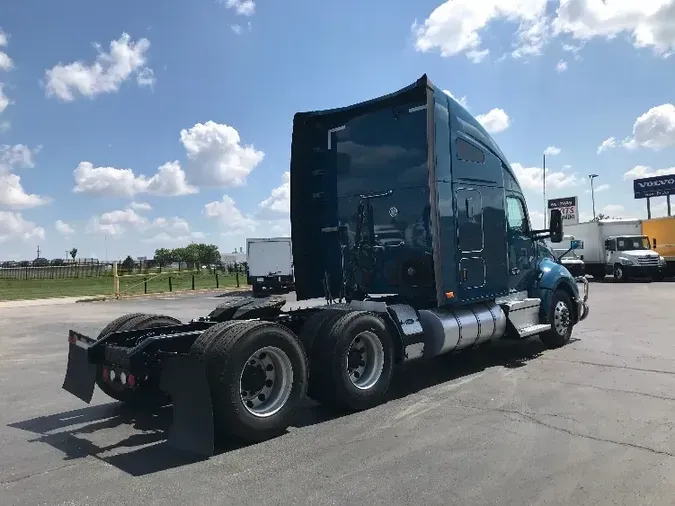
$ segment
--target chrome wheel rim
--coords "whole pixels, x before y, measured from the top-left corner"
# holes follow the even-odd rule
[[[272,416],[281,410],[288,400],[292,391],[293,377],[293,367],[290,359],[284,351],[275,347],[264,347],[257,351],[248,358],[240,376],[240,395],[243,406],[252,415],[263,418]]]
[[[381,376],[384,367],[385,357],[383,345],[377,335],[370,331],[364,331],[356,336],[352,341],[349,347],[345,361],[345,366],[349,380],[355,387],[361,390],[367,390],[373,387],[377,383]]]
[[[615,278],[619,280],[623,279],[623,274],[622,269],[621,267],[617,267],[615,270]]]
[[[555,307],[554,312],[554,327],[556,331],[560,336],[564,336],[569,328],[570,322],[570,313],[569,309],[566,304],[562,301],[558,301]]]

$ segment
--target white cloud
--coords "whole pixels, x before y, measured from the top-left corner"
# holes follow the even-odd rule
[[[518,162],[510,164],[516,174],[517,178],[523,189],[539,191],[543,190],[543,169],[540,167],[525,167]],[[574,186],[580,183],[581,179],[574,174],[569,174],[562,171],[558,171],[546,170],[546,185],[547,189],[562,189]]]
[[[261,163],[265,156],[264,152],[257,150],[251,145],[242,145],[238,130],[228,125],[209,121],[203,124],[199,122],[189,129],[183,129],[180,133],[180,139],[187,152],[188,162],[187,166],[192,180],[198,185],[222,187],[229,186],[242,186],[253,169]]]
[[[241,234],[251,232],[256,229],[257,223],[253,217],[246,215],[236,207],[235,201],[227,195],[223,195],[222,200],[208,203],[204,206],[204,214],[209,218],[218,219],[225,230],[225,234]]]
[[[10,100],[4,92],[4,88],[5,84],[1,82],[0,83],[0,113],[1,115],[10,104]]]
[[[240,24],[234,24],[230,26],[232,30],[235,34],[240,35],[244,32],[244,27]],[[249,32],[252,31],[252,26],[251,22],[248,22],[246,26],[246,27]]]
[[[447,0],[432,11],[428,18],[421,24],[415,21],[411,29],[416,37],[415,46],[418,51],[423,52],[438,50],[443,58],[463,53],[472,61],[479,62],[489,54],[489,50],[482,47],[481,33],[491,22],[502,19],[518,23],[517,40],[512,55],[516,57],[539,53],[547,38],[548,29],[544,19],[547,0]]]
[[[443,92],[450,96],[452,98],[456,101],[463,107],[468,110],[469,108],[467,98],[466,96],[460,97],[462,98],[457,98],[453,93],[448,90],[443,90]]]
[[[45,237],[45,231],[43,227],[38,227],[35,223],[25,220],[20,213],[4,211],[0,211],[0,243],[18,239],[29,240],[39,239],[44,241]]]
[[[14,67],[14,63],[12,59],[8,55],[5,51],[0,50],[0,69],[5,71],[10,70]],[[8,37],[6,33],[0,28],[0,48],[5,48],[8,44]]]
[[[670,147],[675,146],[675,105],[668,103],[652,108],[637,118],[633,127],[633,135],[623,141],[624,147],[631,149],[642,147],[651,149],[656,151]]]
[[[594,38],[604,38],[611,39],[623,34],[631,35],[634,48],[652,48],[657,54],[668,55],[675,47],[675,33],[673,29],[675,18],[675,3],[671,0],[627,1],[575,0],[561,0],[553,22],[554,34],[564,33],[569,34],[576,39],[584,42]]]
[[[560,59],[556,65],[556,71],[560,73],[561,73],[567,70],[568,68],[568,63],[564,60]]]
[[[610,204],[605,206],[601,209],[601,213],[609,216],[613,218],[622,218],[625,213],[625,209],[624,206],[617,204]]]
[[[135,73],[137,77],[137,84],[141,86],[154,84],[154,75],[151,69],[145,67],[147,60],[147,52],[150,46],[150,40],[143,38],[133,43],[129,34],[123,33],[119,39],[110,42],[110,52],[104,52],[99,44],[95,44],[98,55],[94,63],[88,64],[81,61],[77,61],[67,64],[60,63],[45,72],[45,87],[47,96],[54,96],[63,101],[73,101],[78,94],[85,97],[92,98],[100,94],[117,92],[122,84]]]
[[[597,193],[609,190],[612,186],[608,184],[599,184],[601,185],[594,186],[593,193]],[[590,195],[591,191],[592,190],[588,189],[584,191]]]
[[[34,155],[41,149],[39,147],[33,150],[22,144],[15,145],[0,145],[0,205],[6,206],[16,209],[22,209],[35,207],[49,203],[51,199],[34,194],[27,193],[24,189],[21,183],[21,177],[13,173],[16,169],[32,168],[35,166]]]
[[[272,190],[269,197],[259,203],[260,208],[282,213],[290,213],[290,171],[285,171],[282,176],[282,184]]]
[[[613,137],[609,137],[603,141],[597,149],[597,154],[601,154],[603,152],[613,148],[617,147],[617,140]]]
[[[130,203],[130,208],[135,210],[138,211],[148,211],[152,210],[152,206],[148,203],[144,202],[137,202],[135,201]]]
[[[510,125],[511,121],[507,113],[502,108],[495,108],[486,113],[476,116],[476,120],[485,128],[488,133],[492,134],[501,132],[507,129]]]
[[[64,235],[69,235],[74,233],[75,231],[73,227],[67,223],[61,220],[57,220],[55,223],[55,227],[57,231]]]
[[[637,165],[625,173],[624,174],[624,180],[629,180],[645,178],[663,175],[668,175],[675,174],[675,167],[653,170],[649,166]]]
[[[133,209],[127,209],[123,210],[116,210],[104,213],[102,215],[93,217],[87,225],[86,230],[89,233],[100,233],[113,236],[120,235],[125,232],[126,228],[129,226],[135,227],[139,229],[148,223],[147,219],[139,215]]]
[[[547,156],[556,156],[560,154],[562,150],[559,148],[555,146],[549,146],[544,150],[544,154]]]
[[[235,10],[238,15],[251,16],[255,13],[255,9],[256,5],[253,0],[225,0],[226,7]]]
[[[612,39],[623,34],[630,36],[635,48],[651,48],[655,53],[666,57],[675,52],[675,31],[672,27],[675,20],[675,2],[671,0],[650,0],[643,2],[620,0],[559,0],[556,11],[547,16],[547,0],[447,0],[432,11],[422,23],[414,22],[412,26],[415,47],[419,52],[438,51],[443,58],[463,54],[472,61],[478,63],[488,55],[490,50],[484,47],[482,36],[490,24],[497,22],[514,23],[517,27],[513,33],[511,57],[516,58],[541,54],[544,47],[553,38],[566,35],[576,40],[580,44],[563,44],[563,50],[574,53],[575,59],[579,59],[579,51],[587,41],[596,38]]]
[[[112,236],[119,236],[129,231],[135,231],[141,234],[148,234],[152,235],[143,239],[144,242],[160,242],[169,240],[184,241],[205,237],[201,232],[192,232],[188,223],[185,219],[178,217],[159,217],[151,219],[141,215],[131,208],[114,210],[91,218],[86,227],[86,233],[104,234]]]
[[[178,161],[168,162],[158,168],[157,173],[149,178],[143,175],[135,175],[132,169],[120,169],[112,167],[94,167],[88,160],[79,163],[77,168],[73,171],[75,182],[74,193],[85,193],[132,198],[138,194],[145,193],[161,196],[179,196],[197,193],[198,189],[187,183],[186,174],[181,168]]]

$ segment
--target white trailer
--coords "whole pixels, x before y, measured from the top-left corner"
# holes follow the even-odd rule
[[[292,247],[291,237],[275,237],[271,238],[247,238],[247,281],[252,287],[255,296],[266,290],[285,291],[291,291],[295,290],[294,283]]]
[[[591,275],[596,279],[602,279],[608,274],[612,274],[618,282],[631,277],[643,277],[657,279],[663,277],[665,263],[651,247],[648,237],[642,234],[642,220],[636,219],[608,219],[606,220],[592,221],[565,226],[565,233],[572,235],[578,240],[583,241],[583,247],[576,250],[576,254],[584,261],[586,273]]]

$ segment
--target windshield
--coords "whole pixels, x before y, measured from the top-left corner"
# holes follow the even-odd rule
[[[426,108],[419,108],[419,104],[409,103],[401,106],[389,107],[354,118],[344,125],[334,129],[332,143],[337,154],[337,184],[338,198],[415,187],[428,187],[427,152],[427,121]]]
[[[650,245],[648,237],[644,236],[640,237],[621,237],[617,238],[617,251],[644,250],[650,250]]]

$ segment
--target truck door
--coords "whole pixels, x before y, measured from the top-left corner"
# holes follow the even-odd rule
[[[527,290],[534,272],[535,260],[534,247],[524,201],[521,195],[509,192],[506,196],[507,240],[509,276],[509,291],[516,292]]]

